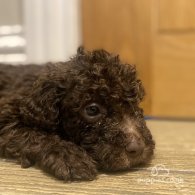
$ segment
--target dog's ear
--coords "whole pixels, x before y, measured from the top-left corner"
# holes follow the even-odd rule
[[[77,50],[77,55],[84,55],[85,54],[85,50],[83,46],[79,46]]]
[[[36,81],[34,85],[32,90],[29,95],[22,100],[21,99],[20,112],[21,116],[24,123],[28,125],[39,127],[41,127],[45,129],[53,130],[57,128],[59,124],[59,120],[60,104],[62,98],[66,92],[65,87],[64,89],[62,84],[61,86],[59,82],[60,81],[49,78],[42,78]]]
[[[119,69],[117,73],[119,76],[121,84],[122,87],[123,85],[124,93],[123,98],[127,100],[129,102],[137,103],[139,104],[143,99],[145,95],[145,91],[142,83],[140,79],[137,78],[137,73],[135,65],[125,64],[121,64],[123,65],[119,66]]]

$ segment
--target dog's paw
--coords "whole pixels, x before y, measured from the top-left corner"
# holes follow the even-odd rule
[[[67,152],[66,154],[62,154],[62,152],[58,155],[50,153],[47,157],[43,158],[41,164],[41,168],[45,170],[46,172],[50,173],[56,177],[63,180],[67,181],[84,180],[92,180],[96,179],[97,171],[95,163],[91,157],[87,155],[85,151],[83,151],[77,150],[76,153],[71,152],[67,156]]]
[[[97,172],[96,167],[92,160],[89,158],[80,158],[74,157],[74,161],[67,161],[67,159],[59,160],[59,159],[55,162],[57,163],[55,168],[54,170],[54,174],[57,178],[62,179],[66,181],[83,180],[93,180],[96,178]],[[54,165],[53,166],[54,168]]]
[[[96,178],[97,172],[96,167],[92,161],[90,160],[92,159],[86,159],[88,158],[82,159],[78,158],[77,160],[72,163],[67,165],[68,175],[69,178],[67,179],[74,180],[94,180]]]

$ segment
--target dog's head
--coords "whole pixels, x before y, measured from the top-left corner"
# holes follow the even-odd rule
[[[79,48],[76,56],[66,63],[60,63],[50,67],[48,71],[40,78],[35,86],[27,105],[31,104],[31,110],[38,107],[38,112],[33,111],[34,117],[31,117],[31,123],[34,119],[34,123],[44,127],[50,128],[54,131],[58,131],[61,136],[65,139],[73,142],[85,149],[93,158],[97,163],[98,167],[105,170],[124,170],[141,163],[144,163],[150,159],[153,153],[154,146],[154,142],[151,134],[145,123],[142,109],[138,107],[140,102],[143,99],[144,91],[140,80],[137,79],[135,67],[131,65],[121,63],[118,56],[114,56],[103,50],[98,50],[90,52],[86,52],[81,48]]]

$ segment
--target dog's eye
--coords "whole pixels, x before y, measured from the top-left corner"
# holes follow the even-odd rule
[[[91,104],[93,105],[90,105],[85,108],[87,115],[91,116],[95,116],[99,114],[100,113],[100,109],[98,105],[95,104]]]
[[[100,105],[96,103],[90,103],[92,104],[87,104],[89,105],[85,106],[81,113],[84,117],[84,118],[90,122],[96,122],[102,115],[106,113],[106,110]]]

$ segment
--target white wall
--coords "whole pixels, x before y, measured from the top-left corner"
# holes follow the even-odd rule
[[[50,61],[65,61],[71,56],[76,53],[77,47],[81,44],[80,15],[80,0],[23,0],[24,26],[24,33],[26,38],[27,44],[26,48],[27,58],[27,62],[31,62],[40,63]]]

